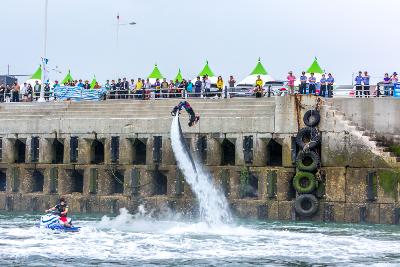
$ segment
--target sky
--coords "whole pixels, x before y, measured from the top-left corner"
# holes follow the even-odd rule
[[[351,84],[352,74],[362,70],[368,70],[372,77],[381,78],[385,72],[400,71],[399,43],[400,39],[400,1],[396,0],[206,0],[199,1],[190,0],[49,0],[47,54],[49,62],[51,80],[62,79],[69,69],[75,79],[91,79],[95,74],[99,81],[120,77],[135,78],[148,76],[156,63],[164,76],[174,79],[180,67],[184,78],[193,78],[200,72],[207,59],[215,75],[222,75],[226,81],[229,75],[233,75],[240,81],[251,72],[260,57],[267,71],[276,79],[284,79],[290,70],[298,74],[309,67],[316,56],[325,72],[332,72],[340,84]],[[0,74],[5,74],[9,63],[11,74],[31,74],[37,69],[43,55],[44,25],[44,0],[1,0],[0,29]],[[137,22],[134,26],[126,25],[120,26],[117,42],[117,14],[120,14],[120,23]]]

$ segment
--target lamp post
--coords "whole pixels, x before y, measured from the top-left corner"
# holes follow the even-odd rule
[[[116,61],[117,67],[116,65],[115,67],[116,71],[118,69],[119,61],[119,30],[121,26],[133,26],[137,24],[136,22],[122,23],[120,21],[120,17],[118,12],[117,16],[117,20],[116,37]],[[117,72],[116,75],[117,77],[118,75],[118,71],[115,72]]]
[[[46,80],[46,75],[47,55],[47,25],[48,5],[48,0],[45,0],[44,20],[44,32],[43,49],[42,68],[42,83],[40,92],[40,96],[38,100],[38,102],[45,102],[44,93],[44,87]]]

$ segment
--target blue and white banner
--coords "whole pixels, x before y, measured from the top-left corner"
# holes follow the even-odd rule
[[[99,89],[84,89],[81,87],[61,86],[54,88],[54,96],[59,100],[63,100],[82,101],[87,100],[98,101],[102,100],[107,91],[104,87],[103,87]]]

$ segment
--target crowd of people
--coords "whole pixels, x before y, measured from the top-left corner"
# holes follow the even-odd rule
[[[204,75],[203,77],[198,76],[193,81],[189,79],[176,80],[158,79],[132,79],[120,78],[116,80],[108,80],[101,86],[97,81],[90,84],[88,80],[74,80],[68,81],[62,86],[71,86],[86,89],[97,89],[104,88],[107,92],[107,98],[112,99],[121,99],[136,98],[140,99],[161,98],[204,97],[223,97],[225,83],[221,75],[217,79],[213,84],[208,76]],[[314,73],[307,75],[303,70],[298,79],[291,70],[286,78],[286,86],[282,88],[286,94],[310,94],[325,97],[333,97],[335,79],[331,73],[323,74],[317,79]],[[16,82],[11,85],[0,84],[0,102],[5,102],[34,101],[39,97],[42,86],[37,80],[34,85],[27,83],[20,85]],[[394,92],[394,84],[398,84],[398,77],[396,71],[391,75],[385,73],[383,80],[377,84],[377,89],[374,93],[375,96],[393,96]],[[360,71],[354,80],[355,84],[355,97],[371,97],[370,82],[370,76],[367,71],[362,72]],[[266,85],[259,74],[254,83],[254,87],[250,89],[255,97],[262,97],[266,95],[271,96]],[[53,92],[60,85],[57,80],[51,86],[48,82],[44,84],[44,98],[47,100],[54,97]],[[226,87],[235,88],[236,84],[235,78],[231,75],[227,82]]]
[[[221,97],[224,86],[224,83],[221,76],[218,77],[216,85],[217,92],[211,93],[212,84],[208,76],[204,75],[203,77],[198,76],[194,81],[187,79],[177,80],[168,80],[165,78],[161,79],[156,79],[152,83],[149,78],[146,79],[138,78],[136,82],[133,78],[129,82],[126,78],[115,80],[107,80],[104,86],[109,93],[109,99],[123,98],[122,99],[134,97],[147,99],[152,98],[173,98],[186,96],[195,97],[199,97],[203,95]]]

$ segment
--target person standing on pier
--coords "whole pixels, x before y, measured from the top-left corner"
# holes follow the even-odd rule
[[[35,100],[35,98],[39,95],[41,90],[41,86],[38,82],[37,79],[35,82],[33,96],[33,100]]]
[[[233,76],[234,75],[231,75],[228,82],[230,88],[231,88],[235,87],[236,81]]]
[[[20,92],[22,100],[22,102],[27,102],[28,96],[27,91],[28,89],[26,81],[21,88]]]
[[[313,94],[316,95],[316,79],[314,75],[314,73],[310,73],[311,76],[310,76],[308,80],[309,82],[309,94]]]
[[[85,80],[85,82],[83,86],[83,89],[91,89],[90,85],[88,80]]]
[[[211,83],[209,79],[207,73],[205,76],[204,74],[203,81],[203,90],[204,88],[203,96],[205,97],[209,96],[210,91],[211,87]]]
[[[325,97],[326,96],[327,86],[327,80],[324,73],[323,75],[322,73],[322,76],[320,80],[320,89],[319,96]]]
[[[218,94],[217,97],[221,97],[222,99],[222,95],[224,83],[222,77],[223,76],[218,76],[217,83]]]
[[[128,98],[129,88],[129,83],[125,77],[124,77],[121,83],[120,84],[120,99],[126,99]]]
[[[130,99],[134,98],[133,95],[134,93],[135,95],[135,91],[136,85],[135,81],[133,78],[130,80],[129,87],[129,98],[132,98]]]
[[[162,97],[164,98],[168,98],[169,96],[169,85],[166,79],[167,78],[163,78],[163,82],[161,84],[161,89]]]
[[[260,86],[262,89],[263,85],[263,81],[260,76],[261,75],[258,75],[256,81],[255,82],[255,86]]]
[[[384,96],[389,96],[390,94],[390,78],[388,73],[385,73],[384,76],[382,83],[383,83],[384,91]],[[380,94],[379,89],[377,89],[377,95],[378,97],[381,93]]]
[[[4,102],[4,97],[6,86],[3,84],[1,84],[0,87],[0,102]]]
[[[72,84],[69,85],[73,86],[76,86],[81,88],[84,87],[84,83],[82,82],[82,78],[81,80],[80,78],[78,83],[73,83],[75,82],[71,81]]]
[[[17,82],[14,82],[14,83],[11,90],[12,92],[12,102],[19,102],[19,97],[20,87]]]
[[[289,90],[289,94],[292,95],[294,94],[294,85],[296,78],[293,74],[292,70],[291,72],[290,70],[287,77],[288,86]]]
[[[329,73],[328,76],[327,81],[328,97],[331,98],[333,97],[333,85],[335,81],[331,73]]]
[[[157,78],[154,84],[155,92],[155,98],[159,98],[160,96],[161,88],[161,84],[158,78]]]
[[[364,96],[366,97],[370,97],[370,77],[367,71],[364,72],[363,82],[364,88],[363,87],[364,91]]]
[[[392,75],[390,80],[391,82],[392,83],[390,96],[393,96],[394,94],[394,88],[395,84],[397,84],[399,80],[398,81],[398,77],[397,72],[394,72],[393,75]]]
[[[307,76],[306,76],[304,71],[303,70],[301,77],[300,75],[300,80],[299,93],[302,94],[307,94]]]
[[[194,85],[195,97],[199,97],[201,95],[202,87],[202,83],[200,79],[200,76],[197,76],[196,81]]]
[[[363,91],[362,83],[363,81],[362,73],[360,70],[358,76],[355,77],[355,83],[356,91],[355,93],[356,97],[362,97]]]

